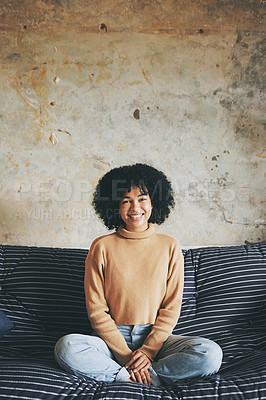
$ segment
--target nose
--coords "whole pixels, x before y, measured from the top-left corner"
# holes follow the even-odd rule
[[[139,205],[137,201],[132,201],[131,205],[130,209],[131,207],[131,211],[132,209],[133,211],[139,209]]]

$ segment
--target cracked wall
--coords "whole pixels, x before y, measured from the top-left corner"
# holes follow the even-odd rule
[[[159,230],[177,237],[183,245],[241,244],[247,241],[265,241],[264,187],[265,183],[265,77],[264,73],[265,51],[263,1],[202,1],[198,2],[186,1],[105,1],[97,2],[81,0],[72,2],[67,0],[11,1],[3,0],[0,5],[1,63],[0,71],[1,197],[0,217],[1,221],[1,243],[71,247],[88,247],[95,237],[107,232],[101,222],[97,220],[90,205],[92,191],[99,177],[112,167],[135,162],[145,162],[163,170],[172,181],[175,191],[176,207],[167,221]]]

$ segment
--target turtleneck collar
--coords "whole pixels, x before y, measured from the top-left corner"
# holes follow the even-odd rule
[[[129,231],[125,229],[125,228],[121,226],[118,230],[117,232],[122,236],[128,239],[142,239],[151,237],[155,232],[154,226],[153,225],[149,223],[148,226],[148,227],[145,231],[135,232]]]

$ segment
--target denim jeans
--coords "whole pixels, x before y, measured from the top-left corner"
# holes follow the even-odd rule
[[[219,370],[222,359],[222,351],[218,344],[210,340],[199,337],[193,337],[170,335],[157,354],[154,361],[149,369],[152,385],[158,386],[164,384],[170,384],[176,381],[184,379],[205,376],[215,373]],[[113,354],[104,341],[96,335],[69,334],[63,337],[56,343],[55,350],[55,357],[58,363],[63,369],[80,377],[89,377],[96,380],[108,382],[119,381],[127,381],[130,377],[128,371],[117,363]],[[151,330],[152,325],[147,324],[145,325],[118,325],[118,328],[124,337],[130,349],[133,351],[140,347]]]

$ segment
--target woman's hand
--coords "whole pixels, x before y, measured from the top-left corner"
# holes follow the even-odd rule
[[[150,367],[151,363],[150,359],[143,353],[139,350],[137,350],[132,353],[130,360],[125,364],[125,366],[128,370],[130,374],[131,379],[135,382],[143,383],[149,385],[150,385],[151,381],[150,376],[148,369]]]

